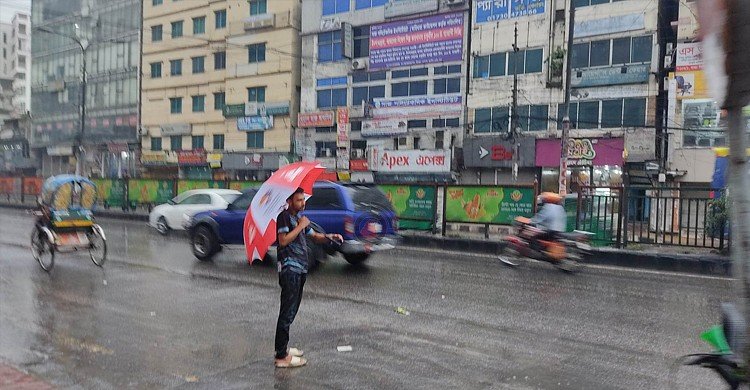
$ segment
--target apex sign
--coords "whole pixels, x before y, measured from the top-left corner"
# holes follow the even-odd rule
[[[450,172],[451,160],[451,154],[450,150],[384,150],[372,149],[369,165],[373,171],[390,172]]]

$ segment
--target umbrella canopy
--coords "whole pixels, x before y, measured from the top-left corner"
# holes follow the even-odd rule
[[[248,262],[258,259],[263,259],[268,249],[276,240],[276,219],[286,206],[286,199],[299,188],[303,189],[307,197],[311,196],[313,185],[325,168],[317,162],[302,161],[284,166],[274,173],[267,181],[263,183],[253,199],[244,220],[243,231],[244,241]]]

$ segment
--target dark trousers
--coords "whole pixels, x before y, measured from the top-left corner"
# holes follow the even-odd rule
[[[289,332],[290,326],[293,322],[297,313],[301,302],[303,290],[306,278],[306,274],[292,271],[288,269],[284,269],[279,274],[279,282],[281,289],[280,309],[277,323],[275,341],[275,358],[282,359],[287,356],[287,348],[289,340]]]

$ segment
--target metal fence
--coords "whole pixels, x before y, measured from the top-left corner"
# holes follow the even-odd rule
[[[724,200],[720,197],[721,191],[707,188],[686,188],[625,186],[627,187],[585,187],[579,192],[576,228],[595,233],[595,242],[603,245],[626,246],[631,243],[638,243],[721,249],[728,245],[728,223]]]

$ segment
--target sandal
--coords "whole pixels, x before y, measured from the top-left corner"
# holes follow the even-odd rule
[[[276,359],[274,363],[276,368],[291,368],[304,366],[308,362],[305,358],[289,355],[292,358],[288,360],[286,359]]]
[[[298,357],[302,357],[304,355],[304,351],[300,349],[292,347],[293,348],[289,348],[288,353],[290,355]]]

